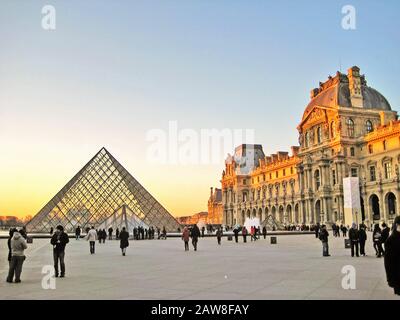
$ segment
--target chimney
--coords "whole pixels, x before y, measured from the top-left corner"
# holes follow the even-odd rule
[[[385,113],[384,111],[380,111],[379,113],[380,117],[380,125],[383,126],[387,123],[385,123],[386,121]]]
[[[348,69],[349,88],[350,92],[350,98],[352,106],[358,108],[362,108],[363,106],[363,98],[361,88],[361,84],[360,69],[356,66],[351,67],[353,68]]]
[[[210,190],[210,197],[214,196],[213,195],[213,187],[211,187]]]

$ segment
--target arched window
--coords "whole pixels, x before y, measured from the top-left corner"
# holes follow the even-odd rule
[[[373,125],[371,121],[369,120],[367,120],[365,125],[366,133],[369,133],[373,131]]]
[[[335,138],[336,134],[336,125],[334,121],[332,121],[331,124],[330,128],[331,130],[331,138]]]
[[[348,118],[346,124],[347,122],[347,132],[349,137],[354,137],[354,121],[350,118]]]
[[[322,131],[320,125],[317,129],[317,142],[319,145],[322,141]]]

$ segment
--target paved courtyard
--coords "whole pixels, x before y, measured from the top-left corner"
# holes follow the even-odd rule
[[[34,239],[34,243],[29,245],[20,284],[7,284],[5,280],[8,266],[6,240],[0,240],[0,299],[193,299],[197,300],[206,299],[397,299],[386,284],[383,260],[375,258],[370,235],[367,244],[367,257],[351,258],[349,250],[344,249],[343,238],[335,239],[330,235],[331,257],[321,258],[321,243],[312,235],[294,235],[278,236],[278,244],[274,245],[269,244],[269,238],[255,242],[241,243],[237,244],[224,238],[221,246],[217,246],[215,238],[200,239],[198,251],[183,252],[183,242],[178,238],[160,240],[132,241],[126,256],[121,256],[118,241],[107,241],[103,245],[96,244],[96,255],[90,256],[88,243],[84,240],[71,239],[66,250],[66,278],[56,280],[56,290],[42,290],[42,266],[52,264],[52,249],[48,239]],[[342,267],[351,264],[357,269],[356,290],[343,290],[341,284],[343,276],[341,272]]]

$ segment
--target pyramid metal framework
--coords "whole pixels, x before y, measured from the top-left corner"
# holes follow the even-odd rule
[[[262,222],[261,223],[262,226],[267,226],[265,227],[269,230],[273,230],[275,227],[275,230],[284,230],[284,225],[275,219],[272,215],[268,215],[266,219]]]
[[[26,225],[27,232],[49,232],[50,228],[54,228],[58,225],[62,225],[67,232],[73,232],[78,225],[83,229],[90,226],[98,226],[124,205],[148,226],[159,227],[161,230],[164,226],[167,231],[176,231],[181,226],[174,217],[105,149],[103,147]]]
[[[145,223],[131,210],[130,210],[128,206],[124,205],[118,209],[109,217],[102,222],[98,227],[98,229],[103,229],[108,230],[108,228],[112,227],[114,231],[118,228],[121,231],[124,226],[127,230],[132,235],[134,228],[143,227],[144,229],[148,229],[150,227]]]

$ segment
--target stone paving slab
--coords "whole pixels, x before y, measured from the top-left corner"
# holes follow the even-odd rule
[[[212,299],[399,299],[387,285],[384,271],[383,260],[375,257],[371,240],[367,242],[367,257],[351,258],[349,249],[344,249],[343,238],[330,238],[331,257],[322,257],[321,242],[312,235],[280,235],[276,245],[271,245],[268,238],[246,243],[241,241],[237,244],[224,238],[221,246],[217,245],[215,237],[200,239],[198,251],[183,252],[183,243],[180,239],[131,241],[125,258],[121,255],[118,241],[108,241],[104,244],[96,244],[96,255],[89,255],[89,244],[83,240],[71,240],[66,249],[66,261],[67,273],[65,279],[56,279],[56,289],[44,290],[41,285],[43,274],[41,273],[43,265],[52,265],[52,249],[48,239],[35,239],[26,251],[27,259],[25,263],[20,284],[9,284],[5,282],[8,265],[6,240],[0,240],[0,299],[191,299],[195,300]],[[341,271],[344,265],[353,265],[357,272],[356,290],[344,290],[341,285],[343,275]]]

